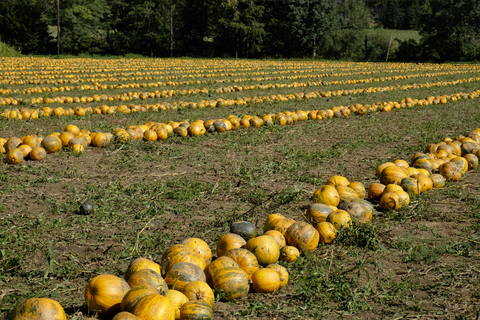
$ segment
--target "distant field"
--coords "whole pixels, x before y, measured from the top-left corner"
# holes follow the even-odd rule
[[[132,260],[141,256],[160,263],[165,250],[189,237],[203,238],[216,257],[218,239],[229,231],[231,223],[242,220],[252,222],[260,235],[269,214],[278,214],[303,222],[314,192],[333,175],[343,175],[351,182],[361,182],[366,188],[379,180],[375,173],[378,164],[401,159],[409,163],[413,155],[446,138],[461,139],[480,126],[480,69],[478,65],[388,63],[286,60],[158,59],[56,59],[24,57],[0,59],[0,138],[22,137],[22,142],[52,134],[60,135],[69,124],[84,152],[68,144],[40,161],[25,160],[15,166],[0,158],[0,319],[5,319],[18,302],[31,297],[50,297],[64,306],[68,320],[83,320],[95,315],[85,306],[84,289],[91,278],[104,273],[122,277]],[[480,313],[480,234],[480,170],[469,170],[459,182],[447,182],[445,187],[411,197],[409,205],[397,210],[381,210],[378,201],[371,200],[376,209],[371,222],[342,230],[332,244],[320,243],[313,252],[302,254],[296,262],[278,262],[289,271],[288,285],[268,295],[251,291],[245,298],[223,302],[224,292],[216,289],[213,320],[268,319],[473,319]],[[82,216],[77,208],[87,199],[95,205],[95,213]],[[149,141],[146,132],[169,132],[165,140]],[[109,138],[111,143],[97,147],[87,143],[90,138]],[[419,37],[416,32],[395,30],[394,37]],[[444,150],[442,160],[432,153],[423,160],[447,161]],[[368,30],[389,37],[391,30]],[[208,127],[197,136],[193,128]],[[63,139],[73,139],[73,134],[63,134]]]

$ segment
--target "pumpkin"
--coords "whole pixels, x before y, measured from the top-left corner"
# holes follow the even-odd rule
[[[66,126],[64,130],[65,132],[69,132],[73,134],[75,136],[77,136],[80,132],[80,130],[76,125],[70,124]]]
[[[271,230],[275,230],[279,231],[282,235],[285,235],[286,230],[294,223],[295,223],[295,220],[288,218],[283,217],[283,218],[276,219],[270,222],[270,223],[267,227],[266,231]]]
[[[407,161],[399,159],[397,160],[395,160],[394,163],[396,166],[402,167],[406,169],[410,167]]]
[[[287,285],[289,278],[289,274],[286,268],[278,264],[271,264],[265,267],[276,271],[279,276],[280,281],[280,285],[279,289],[280,289]]]
[[[206,267],[204,271],[206,276],[207,282],[208,284],[212,286],[213,284],[213,279],[216,273],[222,269],[230,267],[239,267],[237,263],[232,259],[228,257],[224,256],[221,257],[213,261],[209,264]]]
[[[319,239],[318,233],[312,225],[305,222],[296,222],[289,227],[286,232],[285,237],[288,244],[297,248],[303,252],[313,252],[318,245]]]
[[[229,257],[237,263],[240,268],[244,270],[247,274],[248,278],[251,279],[251,275],[257,270],[259,269],[259,265],[257,257],[253,253],[246,249],[242,248],[235,248],[237,249],[232,249],[226,252],[225,256]]]
[[[375,200],[379,200],[380,199],[383,192],[386,187],[384,184],[378,183],[373,183],[369,186],[367,194],[369,199]]]
[[[265,232],[272,229],[270,229],[270,224],[275,220],[281,218],[285,219],[285,217],[283,215],[279,214],[270,214],[265,221],[263,229],[264,233]]]
[[[245,297],[248,294],[250,286],[248,277],[245,271],[240,268],[236,267],[228,267],[220,270],[216,273],[213,279],[213,285],[217,293],[221,295],[221,300],[228,301]]]
[[[460,180],[462,176],[461,170],[457,165],[456,163],[452,162],[447,162],[439,167],[439,172],[446,180],[450,180],[455,182]]]
[[[420,184],[419,186],[419,181],[420,180],[408,177],[403,179],[402,180],[400,184],[401,188],[408,193],[413,194],[418,196],[421,191]],[[391,192],[395,192],[397,190],[395,190]]]
[[[144,258],[137,258],[130,263],[125,274],[125,280],[126,278],[127,282],[131,275],[140,270],[145,269],[149,269],[158,273],[158,274],[162,274],[161,273],[160,265],[151,260]]]
[[[333,224],[329,222],[325,221],[315,224],[315,228],[319,234],[319,242],[327,244],[331,243],[335,239],[337,234],[337,230]]]
[[[34,147],[30,153],[30,159],[36,161],[44,160],[45,159],[47,154],[45,149],[42,147]]]
[[[257,233],[256,228],[254,224],[250,222],[241,221],[237,221],[237,222],[232,223],[230,227],[230,233],[237,234],[239,235],[247,241],[252,238],[255,237]]]
[[[16,305],[14,309],[10,313],[8,319],[11,320],[25,320],[29,319],[34,320],[66,320],[67,318],[65,312],[63,308],[57,301],[47,298],[31,298],[22,301]]]
[[[206,242],[201,239],[197,238],[188,238],[184,240],[181,243],[188,247],[194,252],[201,256],[205,261],[207,264],[211,262],[212,257],[212,253],[210,248]]]
[[[176,244],[171,247],[166,251],[162,257],[161,261],[162,273],[164,276],[168,272],[173,265],[179,262],[187,262],[192,263],[198,266],[203,270],[204,270],[206,266],[206,262],[203,257],[196,253],[192,251],[189,247],[182,244]]]
[[[373,217],[373,213],[371,209],[367,206],[360,202],[356,202],[352,201],[350,202],[346,202],[342,203],[339,207],[339,209],[343,210],[349,213],[355,222],[362,223],[369,223]]]
[[[74,138],[75,138],[75,135],[73,133],[69,132],[62,132],[59,137],[62,142],[63,147],[64,146],[68,146],[69,141]]]
[[[433,188],[442,188],[445,186],[446,180],[441,174],[433,174],[430,176],[430,180],[431,178],[433,184]]]
[[[275,240],[278,244],[280,249],[286,245],[286,241],[284,236],[279,231],[275,230],[268,230],[268,231],[264,233],[264,235],[270,236],[275,239]]]
[[[363,199],[365,198],[366,190],[364,185],[360,182],[352,182],[347,186],[350,188],[356,191],[358,198]]]
[[[69,141],[68,146],[68,147],[74,149],[72,148],[76,145],[81,145],[85,148],[89,145],[88,141],[84,138],[79,136],[79,137],[74,138]]]
[[[175,320],[175,308],[169,299],[159,294],[153,294],[143,297],[137,304],[134,309],[133,314],[138,317],[142,319],[155,320]]]
[[[19,148],[17,147],[22,144],[22,140],[20,138],[14,137],[10,137],[12,138],[7,139],[3,146],[4,147],[6,152],[7,152],[11,149]]]
[[[467,172],[468,168],[468,161],[463,157],[454,157],[456,158],[452,158],[450,162],[455,163],[461,171],[462,176]]]
[[[213,310],[211,306],[206,303],[202,301],[190,301],[184,304],[183,304],[180,310],[180,320],[208,320],[212,319],[213,315]]]
[[[252,286],[253,290],[259,293],[270,293],[275,291],[280,288],[280,277],[276,271],[269,268],[264,268],[256,271],[252,276]]]
[[[142,320],[142,319],[137,317],[131,313],[129,312],[123,311],[121,312],[116,314],[112,319],[113,320]]]
[[[252,252],[257,258],[259,264],[263,266],[277,262],[279,258],[280,254],[280,250],[277,242],[273,238],[269,236],[263,235],[249,240],[246,245],[246,249]]]
[[[390,193],[384,193],[381,198],[380,201],[380,207],[384,210],[398,210],[401,208],[400,197],[399,195],[393,192],[388,192]]]
[[[345,177],[341,176],[333,176],[327,180],[326,185],[330,185],[336,188],[340,186],[347,186],[351,183]]]
[[[100,132],[92,134],[92,138],[91,142],[94,147],[100,148],[104,147],[108,145],[108,139],[106,134]]]
[[[335,187],[334,187],[330,185],[325,185],[316,190],[316,191],[313,196],[312,201],[314,203],[322,203],[327,205],[338,206],[338,205],[340,201],[340,197],[338,192]]]
[[[153,130],[149,130],[151,129],[147,130],[146,130],[143,135],[143,140],[146,141],[157,141],[158,137],[157,133]]]
[[[162,127],[160,128],[155,129],[155,133],[157,134],[157,141],[162,141],[167,139],[168,137],[168,130]]]
[[[213,307],[215,300],[214,293],[210,287],[206,282],[200,281],[193,281],[186,284],[183,289],[183,294],[191,301],[202,301]]]
[[[390,192],[400,191],[404,189],[399,185],[393,184],[388,184],[384,190],[383,193]]]
[[[306,220],[313,225],[314,225],[322,221],[325,221],[328,215],[329,214],[334,211],[331,207],[322,203],[312,203],[314,204],[310,204],[306,211]]]
[[[155,294],[159,294],[158,290],[151,286],[146,285],[137,286],[133,287],[126,293],[121,302],[121,310],[124,311],[132,312],[137,303],[144,297],[148,295]]]
[[[432,159],[427,159],[419,158],[414,162],[412,166],[418,169],[423,169],[429,171],[427,172],[432,172],[433,168],[433,166],[430,160]]]
[[[241,248],[245,246],[247,242],[240,236],[236,234],[232,233],[229,233],[224,235],[218,240],[217,245],[217,256],[220,257],[222,256],[228,251],[235,248]]]
[[[160,274],[150,269],[140,269],[129,276],[128,283],[130,287],[134,287],[144,285],[150,286],[156,289],[159,293],[163,293],[162,294],[168,290],[167,284]]]
[[[468,166],[468,170],[472,170],[477,168],[478,166],[478,161],[479,161],[477,156],[473,154],[467,154],[463,157],[467,160]]]
[[[329,214],[326,221],[331,223],[337,230],[340,230],[344,228],[350,228],[352,224],[352,220],[350,214],[347,212],[343,210],[337,210]]]
[[[23,138],[23,144],[29,145],[33,149],[41,146],[41,142],[40,139],[36,136],[26,136],[24,140]]]
[[[358,194],[354,189],[344,186],[340,186],[336,188],[337,190],[341,201],[350,201],[354,199],[358,199],[359,198]]]
[[[11,148],[13,149],[9,149],[6,154],[6,160],[11,164],[18,164],[22,162],[23,162],[24,158],[22,150],[18,148]]]
[[[296,247],[287,245],[282,248],[281,247],[280,254],[280,258],[279,258],[281,261],[290,262],[296,261],[300,256],[300,252]]]
[[[180,310],[183,304],[189,302],[189,299],[180,291],[172,289],[170,289],[166,291],[165,297],[169,299],[175,309],[175,319],[180,319]]]
[[[454,154],[455,152],[455,150],[453,146],[446,144],[442,145],[439,145],[436,151],[436,153],[443,151],[447,153],[448,154]]]
[[[82,215],[89,215],[95,213],[94,206],[91,202],[87,201],[85,201],[80,205],[79,209],[79,213]]]
[[[84,296],[86,305],[90,312],[98,313],[100,316],[110,317],[121,311],[120,309],[122,300],[125,295],[131,288],[125,280],[116,276],[107,274],[103,274],[95,277],[89,282],[85,289]]]
[[[462,142],[460,149],[461,147],[461,156],[465,156],[466,154],[470,154],[472,150],[478,147],[478,145],[476,142],[468,141],[463,143]]]
[[[62,142],[59,137],[53,136],[48,136],[43,139],[42,144],[43,148],[45,149],[48,154],[58,152],[62,147]]]
[[[399,195],[400,201],[400,203],[401,207],[405,207],[409,205],[410,201],[410,197],[408,193],[402,190],[403,191],[396,191],[395,193]]]
[[[408,173],[406,169],[401,167],[395,166],[391,166],[386,168],[382,171],[380,179],[381,183],[386,184],[384,185],[393,184],[400,184],[401,180],[404,178],[408,177]]]
[[[30,152],[31,152],[32,148],[28,145],[23,144],[19,146],[18,145],[18,150],[19,148],[22,152],[23,156],[24,159],[28,157]]]
[[[196,265],[192,263],[186,262],[179,262],[172,266],[165,276],[165,281],[170,289],[176,289],[182,291],[184,286],[188,283],[192,281],[201,281],[206,282],[206,277],[204,272],[201,268]]]
[[[431,179],[430,178],[423,175],[419,175],[417,179],[418,179],[419,189],[420,187],[420,192],[425,193],[427,193],[432,190],[433,186],[433,183]]]
[[[376,175],[379,179],[381,176],[381,174],[384,169],[391,166],[395,166],[396,165],[392,162],[385,162],[387,163],[380,164],[376,169]]]

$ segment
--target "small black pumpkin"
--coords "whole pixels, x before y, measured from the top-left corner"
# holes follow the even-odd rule
[[[94,211],[94,206],[91,202],[87,201],[85,201],[80,205],[79,212],[82,215],[88,215],[93,214],[95,210]]]
[[[230,233],[234,233],[241,236],[243,238],[247,241],[252,238],[253,238],[257,235],[257,231],[255,226],[253,223],[244,221],[238,221],[233,223],[232,223],[230,227]]]

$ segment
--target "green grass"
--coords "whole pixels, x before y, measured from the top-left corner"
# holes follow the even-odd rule
[[[0,41],[0,57],[10,57],[17,56],[19,55],[18,51],[14,48],[4,43],[5,42]]]

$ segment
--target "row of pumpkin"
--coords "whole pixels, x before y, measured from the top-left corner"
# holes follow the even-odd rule
[[[340,65],[330,66],[326,65],[313,67],[309,65],[304,68],[289,68],[285,65],[285,71],[277,68],[270,70],[262,66],[261,71],[254,71],[260,68],[247,68],[234,73],[227,69],[217,69],[215,73],[207,74],[208,70],[188,69],[182,68],[180,73],[173,75],[165,75],[165,71],[160,69],[139,71],[139,68],[134,72],[118,69],[107,68],[109,69],[96,68],[94,73],[86,73],[82,70],[76,70],[70,67],[67,73],[63,70],[23,71],[9,71],[0,73],[0,83],[5,85],[48,84],[59,85],[69,83],[133,81],[138,80],[170,80],[163,84],[169,86],[188,85],[202,83],[214,83],[277,80],[294,80],[305,78],[343,77],[355,75],[362,75],[378,73],[397,73],[435,71],[441,70],[447,72],[465,71],[476,72],[476,66],[430,65],[396,64],[394,68],[385,68],[385,66],[374,68],[370,65],[363,65],[354,67],[350,66],[344,67]],[[201,80],[190,80],[198,78],[217,78],[225,76],[229,78]],[[185,81],[170,81],[183,78],[190,79]],[[0,93],[13,91],[4,88]],[[248,78],[232,78],[239,76],[251,76]],[[340,67],[336,71],[332,67]],[[152,82],[149,87],[155,86]],[[327,71],[329,73],[318,73]],[[283,76],[279,74],[289,74]]]
[[[111,275],[99,275],[91,280],[85,290],[85,302],[90,311],[104,317],[116,319],[211,319],[216,299],[228,301],[244,297],[251,291],[269,293],[280,289],[287,284],[289,276],[287,269],[277,263],[279,259],[289,263],[299,258],[301,252],[313,252],[319,243],[331,243],[335,238],[338,230],[351,227],[356,223],[370,223],[374,211],[373,204],[364,199],[366,195],[373,200],[379,200],[381,209],[396,210],[408,205],[411,195],[429,191],[434,187],[443,187],[445,180],[458,181],[468,169],[476,169],[479,159],[474,155],[480,152],[480,128],[472,131],[466,137],[460,136],[427,146],[424,153],[416,153],[409,164],[403,160],[384,163],[377,167],[376,173],[382,183],[372,183],[367,190],[361,182],[350,182],[344,176],[333,176],[315,192],[305,215],[307,222],[297,221],[279,214],[271,214],[264,223],[263,235],[257,236],[255,224],[243,221],[232,224],[229,233],[224,235],[218,240],[216,249],[217,259],[212,261],[212,252],[207,243],[199,238],[189,238],[169,248],[164,254],[159,264],[144,258],[135,259],[128,268],[124,279]],[[10,315],[11,320],[21,319],[27,314],[37,312],[39,304],[51,318],[66,319],[65,313],[59,304],[53,300],[33,298],[22,302],[13,309]],[[442,170],[442,166],[452,164],[452,171]]]
[[[410,79],[415,78],[426,78],[457,74],[463,74],[471,71],[451,71],[449,72],[444,72],[425,74],[414,74],[376,78],[354,79],[346,80],[294,82],[286,83],[255,84],[237,85],[210,89],[204,88],[193,88],[177,90],[157,90],[150,92],[135,92],[121,93],[113,95],[96,95],[85,97],[60,96],[51,98],[43,97],[31,98],[28,100],[31,104],[52,103],[84,103],[106,101],[124,101],[153,98],[159,98],[175,96],[194,95],[202,93],[207,94],[214,92],[219,93],[240,92],[248,90],[265,90],[283,88],[292,88],[321,86],[353,84],[393,81]],[[26,94],[33,94],[47,92],[66,92],[78,90],[90,90],[125,89],[155,87],[160,87],[165,84],[158,82],[149,85],[145,83],[122,84],[118,85],[102,85],[96,82],[93,86],[85,85],[78,86],[46,87],[38,87],[11,90],[11,93]],[[6,97],[0,99],[0,105],[17,105],[26,101],[22,98]],[[0,90],[0,94],[4,95],[8,93],[9,89]],[[466,79],[459,79],[460,84],[468,80]]]
[[[298,99],[313,99],[337,96],[400,90],[405,90],[421,88],[427,88],[439,86],[447,86],[479,81],[480,77],[449,81],[440,81],[432,83],[419,83],[393,86],[360,88],[348,90],[339,90],[322,92],[314,91],[306,93],[294,93],[282,95],[280,94],[268,96],[258,96],[230,99],[202,100],[199,102],[189,102],[181,101],[170,103],[164,103],[136,105],[136,104],[113,106],[109,106],[105,105],[93,107],[64,108],[60,107],[53,108],[47,107],[40,109],[33,108],[9,109],[4,109],[0,114],[0,118],[5,119],[12,119],[35,120],[41,118],[47,118],[53,116],[78,116],[82,117],[91,114],[112,114],[116,112],[127,113],[138,112],[174,110],[188,108],[201,109],[205,108],[226,107],[236,105],[238,106],[275,101],[286,101]],[[155,97],[174,96],[173,90],[159,92],[158,90],[154,92],[148,93],[116,95],[116,96],[73,97],[46,98],[46,101],[42,98],[34,99],[33,103],[60,103],[71,102],[88,103],[94,101],[102,101],[103,97],[108,101],[112,101],[116,100],[125,101],[151,98]],[[465,94],[461,93],[453,94],[452,97],[463,95],[467,97],[472,94],[477,96],[478,93],[473,93]],[[18,101],[12,99],[11,103],[17,105]]]
[[[167,139],[168,135],[175,134],[182,137],[203,135],[208,132],[222,132],[236,130],[241,127],[260,127],[266,125],[286,125],[305,120],[321,120],[336,117],[348,117],[352,112],[361,115],[379,111],[388,112],[395,108],[413,107],[414,105],[445,104],[449,101],[456,101],[466,98],[472,99],[480,96],[480,90],[468,93],[460,93],[453,95],[435,97],[431,96],[421,100],[408,98],[404,99],[399,102],[385,102],[380,104],[366,105],[356,104],[349,107],[335,107],[325,110],[316,110],[291,112],[287,111],[282,113],[264,115],[263,117],[244,115],[241,119],[231,114],[225,119],[197,120],[190,123],[186,119],[179,122],[170,121],[163,123],[149,122],[144,125],[130,126],[126,129],[122,128],[113,128],[112,133],[92,132],[81,130],[76,125],[67,125],[63,133],[57,132],[53,133],[44,138],[42,136],[32,135],[21,137],[0,138],[0,154],[5,154],[7,161],[12,164],[17,164],[28,158],[35,161],[46,159],[46,154],[58,152],[63,146],[68,147],[78,154],[83,153],[86,147],[90,145],[97,147],[105,147],[114,139],[123,143],[129,140],[161,141]]]

